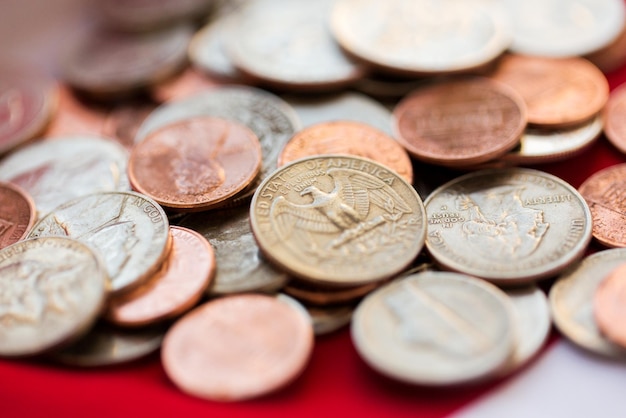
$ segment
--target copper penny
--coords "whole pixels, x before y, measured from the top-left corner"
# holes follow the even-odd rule
[[[615,147],[623,153],[626,153],[626,84],[623,84],[613,91],[612,91],[603,113],[604,125],[604,131],[607,138]]]
[[[579,187],[579,191],[589,206],[592,216],[593,222],[592,235],[602,244],[609,247],[626,247],[626,206],[625,202],[626,190],[626,163],[608,167],[593,174]]]
[[[551,58],[514,55],[504,56],[492,77],[497,80],[507,84],[516,90],[523,98],[528,108],[528,123],[548,127],[561,127],[575,125],[591,118],[603,108],[609,96],[609,86],[605,76],[598,68],[588,61],[580,57],[566,58]]]
[[[161,354],[163,366],[170,379],[185,392],[198,397],[221,401],[231,401],[248,399],[268,393],[286,385],[300,374],[307,363],[313,348],[313,331],[311,321],[301,310],[278,298],[256,294],[245,294],[217,299],[201,306],[184,317],[169,330],[164,339]]]
[[[199,300],[215,275],[216,264],[213,248],[203,236],[196,232],[183,227],[171,226],[170,231],[172,238],[172,246],[168,256],[159,270],[148,282],[128,293],[113,297],[104,316],[110,321],[120,326],[142,326],[178,316],[193,307]]]
[[[593,311],[595,320],[602,333],[611,341],[618,344],[623,347],[626,347],[626,264],[621,264],[609,273],[606,277],[599,285],[594,294],[593,303]]]
[[[36,213],[34,201],[27,193],[17,186],[10,183],[0,182],[0,249],[17,242],[26,237],[36,218]]]
[[[104,134],[114,139],[129,150],[134,146],[135,138],[139,128],[143,122],[156,108],[159,104],[149,101],[138,101],[134,102],[126,102],[118,106],[111,110],[104,121],[102,129]]]
[[[283,292],[305,303],[318,306],[323,306],[348,303],[353,302],[361,298],[380,286],[380,283],[373,283],[345,288],[338,288],[331,289],[313,286],[303,282],[293,280],[283,288]]]
[[[54,83],[41,75],[26,71],[20,71],[16,69],[10,70],[0,70],[0,156],[42,132],[52,115],[57,103],[57,92]]]
[[[163,206],[181,211],[197,211],[204,210],[223,202],[245,188],[258,174],[261,164],[261,148],[258,139],[254,133],[246,127],[236,122],[212,117],[196,117],[165,126],[151,134],[140,143],[136,145],[131,154],[128,167],[130,181],[135,189],[151,197]]]
[[[499,157],[517,145],[526,125],[526,107],[519,95],[506,86],[485,78],[474,77],[453,80],[426,86],[417,90],[400,102],[393,111],[395,136],[411,155],[423,161],[446,166],[462,166],[483,162]]]
[[[105,115],[103,111],[89,106],[82,101],[73,93],[69,87],[63,85],[59,88],[58,103],[58,107],[45,131],[45,137],[58,137],[74,135],[102,135],[104,120]]]
[[[151,91],[151,95],[156,101],[161,103],[173,101],[186,98],[216,87],[218,85],[213,81],[199,73],[192,68],[188,68],[179,75],[153,87]]]
[[[354,155],[368,158],[378,162],[394,170],[410,183],[413,179],[412,163],[405,149],[392,138],[381,131],[367,124],[353,121],[334,121],[314,125],[297,132],[284,147],[278,159],[278,167],[304,157],[328,154],[343,154]]]

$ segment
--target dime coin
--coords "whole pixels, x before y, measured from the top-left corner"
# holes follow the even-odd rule
[[[104,304],[107,281],[106,271],[100,260],[88,246],[72,239],[57,237],[48,237],[18,242],[0,251],[0,332],[3,337],[0,342],[0,356],[27,356],[39,354],[67,343],[85,333],[95,321]]]
[[[487,161],[503,155],[517,145],[526,125],[526,107],[520,97],[508,87],[484,78],[475,77],[447,81],[420,88],[400,102],[393,111],[395,136],[404,147],[416,158],[430,163],[451,166],[469,165]]]
[[[182,219],[179,224],[194,230],[203,235],[213,245],[217,265],[215,278],[211,287],[207,290],[210,295],[220,295],[253,291],[274,292],[282,288],[288,282],[288,275],[276,269],[263,258],[255,241],[250,226],[249,206],[242,206],[221,210],[211,210],[211,217],[204,214],[191,214]]]
[[[626,247],[626,208],[622,196],[626,191],[624,187],[626,183],[626,163],[608,167],[593,174],[579,187],[579,191],[589,205],[593,220],[593,236],[602,244],[609,247]]]
[[[510,49],[515,52],[530,55],[540,55],[552,57],[562,57],[588,54],[604,47],[611,43],[620,33],[624,26],[625,16],[624,3],[620,0],[577,0],[573,1],[555,0],[535,0],[525,1],[507,0],[502,3],[509,13],[511,26],[513,31],[513,42]]]
[[[10,183],[0,182],[0,250],[25,238],[36,219],[36,213],[34,201],[26,192],[19,187]]]
[[[385,71],[414,76],[465,71],[482,66],[500,55],[508,46],[511,40],[506,20],[492,9],[484,7],[477,2],[454,1],[436,2],[424,0],[397,0],[381,2],[374,0],[343,0],[336,3],[331,15],[331,28],[339,44],[353,55]]]
[[[67,236],[77,239],[93,247],[103,260],[111,282],[113,292],[127,291],[137,286],[156,272],[167,254],[169,239],[169,227],[167,219],[162,209],[148,197],[132,192],[102,192],[75,199],[60,206],[40,220],[31,230],[29,238],[45,236]]]
[[[626,124],[625,120],[626,110],[626,84],[620,86],[611,92],[610,97],[603,111],[604,125],[604,132],[608,140],[621,152],[626,154]]]
[[[411,185],[389,169],[373,161],[359,157],[333,155],[303,159],[282,167],[266,178],[256,191],[251,203],[250,214],[252,230],[262,252],[271,261],[290,274],[315,283],[338,286],[353,286],[375,282],[391,277],[407,267],[422,249],[426,224],[424,208],[421,200]]]
[[[262,156],[259,141],[255,134],[245,126],[233,121],[210,117],[197,117],[178,122],[164,127],[150,135],[134,147],[128,163],[128,173],[133,188],[149,196],[165,207],[181,211],[200,211],[225,201],[246,187],[257,175],[260,169]]]
[[[609,86],[606,78],[600,70],[588,61],[579,57],[558,59],[554,58],[536,57],[517,55],[506,55],[501,61],[492,77],[512,87],[523,97],[528,109],[528,123],[544,127],[562,127],[576,125],[592,118],[603,108],[609,96]]]
[[[626,249],[612,249],[595,253],[574,266],[564,273],[552,287],[549,296],[552,313],[555,324],[564,336],[581,347],[596,353],[613,357],[626,358],[626,350],[610,341],[602,335],[594,319],[593,306],[593,299],[599,285],[613,270],[626,262]]]
[[[314,125],[299,131],[284,147],[278,159],[278,165],[281,166],[304,157],[328,154],[344,154],[365,157],[387,166],[404,178],[407,182],[412,183],[413,178],[412,163],[405,149],[391,137],[371,126],[364,123],[349,121],[334,121]]]
[[[212,248],[208,241],[201,235],[189,229],[173,226],[169,229],[172,237],[172,246],[166,259],[161,266],[160,270],[146,283],[128,293],[114,297],[110,300],[104,316],[110,321],[121,326],[142,326],[178,316],[193,307],[199,300],[209,285],[215,274],[215,256]]]
[[[511,303],[503,292],[489,283],[464,275],[442,272],[426,272],[395,281],[371,294],[361,302],[354,313],[351,330],[352,340],[359,354],[372,368],[390,377],[409,383],[433,386],[442,386],[479,380],[495,374],[505,365],[514,348],[515,338],[515,326]]]
[[[292,305],[272,296],[248,294],[220,298],[202,305],[178,321],[166,334],[161,353],[163,365],[168,376],[181,390],[192,395],[218,401],[231,401],[249,399],[279,389],[297,377],[306,366],[313,347],[313,331],[310,319]]]
[[[444,268],[483,278],[501,285],[519,284],[553,276],[581,257],[591,238],[592,223],[589,208],[580,194],[566,182],[552,175],[536,170],[515,168],[496,170],[484,170],[462,176],[445,184],[433,192],[425,202],[428,219],[428,234],[425,243],[432,257]]]
[[[332,4],[332,0],[318,0],[314,2],[303,0],[285,2],[278,0],[260,0],[244,8],[237,14],[228,39],[228,51],[233,62],[238,69],[270,86],[294,91],[329,90],[347,86],[364,74],[363,68],[348,59],[334,41],[326,22]]]
[[[610,340],[621,346],[626,348],[626,334],[624,324],[624,318],[625,314],[624,305],[626,271],[626,264],[622,264],[609,273],[605,279],[600,283],[594,295],[593,301],[594,317],[597,324],[602,333]]]
[[[105,115],[103,111],[87,104],[80,99],[73,93],[69,87],[63,85],[59,88],[58,103],[57,109],[45,131],[44,137],[65,137],[78,135],[87,136],[97,136],[102,135]]]
[[[15,69],[0,69],[0,155],[4,154],[36,136],[43,131],[50,120],[57,105],[57,89],[52,81],[40,75],[27,71]]]
[[[60,138],[53,141],[46,141],[31,144],[17,151],[0,161],[0,179],[17,184],[30,194],[35,203],[39,217],[44,216],[57,206],[75,198],[100,191],[125,191],[131,189],[126,173],[128,152],[118,144],[105,138],[93,136],[76,136]]]

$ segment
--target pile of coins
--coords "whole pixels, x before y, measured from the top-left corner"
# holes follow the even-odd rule
[[[0,357],[41,356],[71,366],[101,366],[133,360],[159,350],[167,375],[181,390],[198,397],[223,401],[250,399],[284,387],[304,370],[314,346],[314,337],[350,325],[355,349],[370,366],[387,376],[416,385],[443,386],[506,376],[525,364],[542,349],[554,321],[565,337],[595,352],[621,356],[626,351],[621,310],[614,308],[622,285],[626,255],[621,248],[602,251],[580,262],[592,238],[607,247],[626,247],[623,199],[624,166],[614,166],[588,179],[578,190],[556,176],[523,166],[566,159],[585,150],[600,136],[606,122],[606,136],[623,151],[624,88],[609,98],[608,82],[596,63],[606,71],[624,64],[625,9],[622,1],[603,0],[586,6],[593,18],[587,30],[553,16],[555,2],[393,0],[285,1],[159,1],[159,7],[147,8],[145,2],[107,0],[97,4],[104,21],[63,58],[61,83],[27,71],[3,71],[0,98],[8,116],[0,120],[0,326],[5,337],[0,343]],[[547,298],[535,282],[560,276]]]

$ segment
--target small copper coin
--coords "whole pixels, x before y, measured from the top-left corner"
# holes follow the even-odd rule
[[[617,149],[626,154],[626,84],[623,84],[612,92],[603,112],[604,124],[604,131],[607,138]]]
[[[245,188],[258,174],[261,164],[261,147],[258,139],[254,133],[246,127],[236,122],[212,117],[196,117],[169,125],[153,133],[140,143],[136,145],[131,154],[128,167],[130,181],[135,189],[151,197],[163,206],[180,211],[197,211],[204,210],[223,202]]]
[[[35,204],[31,197],[23,190],[17,186],[10,183],[0,182],[0,249],[24,239],[33,225],[36,218]]]
[[[325,306],[339,304],[343,304],[356,301],[366,295],[380,286],[380,283],[373,283],[345,288],[336,289],[331,289],[312,286],[300,281],[292,281],[284,287],[283,292],[307,304],[318,306]]]
[[[368,158],[378,162],[392,169],[402,176],[407,182],[412,183],[413,178],[412,163],[405,149],[392,138],[376,128],[364,123],[349,121],[334,121],[314,125],[298,132],[284,147],[282,152],[279,156],[278,165],[281,166],[298,159],[310,156],[329,154],[343,154],[354,155]]]
[[[516,55],[504,56],[492,77],[497,80],[509,85],[522,96],[528,108],[528,123],[548,127],[562,127],[574,125],[586,121],[598,113],[604,107],[609,95],[609,87],[605,76],[598,68],[588,61],[578,57],[562,59]]]
[[[517,145],[526,125],[526,107],[519,95],[506,86],[484,78],[475,77],[461,79],[430,85],[417,90],[398,104],[394,110],[394,127],[397,139],[414,157],[427,162],[449,166],[463,166],[491,160],[504,154]]]
[[[276,297],[254,294],[247,294],[221,298],[204,304],[184,317],[169,330],[164,339],[161,355],[165,371],[175,384],[185,392],[198,397],[221,401],[243,400],[263,395],[286,385],[301,373],[309,359],[313,346],[313,330],[310,318],[290,304]]]
[[[626,347],[626,264],[621,264],[609,273],[607,277],[599,285],[594,294],[593,305],[594,317],[597,324],[602,333],[611,341],[618,344],[623,347]]]
[[[212,247],[204,237],[196,232],[185,228],[173,226],[169,228],[172,238],[172,247],[160,270],[147,282],[129,293],[114,297],[110,302],[105,316],[109,321],[122,326],[142,326],[175,317],[188,310],[198,302],[211,281],[215,274],[215,257]]]
[[[609,247],[626,247],[626,205],[624,200],[626,192],[626,163],[608,167],[593,174],[579,187],[579,191],[586,201],[590,208],[593,220],[592,235],[602,244]]]

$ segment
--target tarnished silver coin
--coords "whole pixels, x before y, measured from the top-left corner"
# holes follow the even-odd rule
[[[580,194],[569,184],[555,176],[537,170],[517,168],[484,170],[464,175],[445,184],[432,192],[425,202],[428,220],[427,248],[437,263],[447,269],[483,278],[501,285],[520,284],[555,275],[581,257],[591,239],[592,220],[589,208]]]
[[[593,300],[596,290],[602,281],[617,267],[626,262],[626,248],[621,248],[601,251],[589,256],[566,271],[551,288],[549,298],[552,313],[555,324],[561,333],[574,343],[586,349],[596,353],[612,357],[626,358],[626,349],[610,341],[602,335],[594,319],[593,306]]]
[[[243,8],[237,15],[228,40],[228,50],[235,66],[241,70],[268,85],[293,91],[329,90],[347,86],[362,76],[364,72],[362,67],[346,57],[334,40],[328,27],[327,19],[333,0],[318,0],[313,2],[306,0],[292,0],[288,2],[280,0],[258,0]]]
[[[508,12],[513,33],[513,40],[510,50],[521,54],[557,57],[584,55],[594,52],[608,45],[618,37],[624,25],[626,14],[623,0],[507,0],[501,3]]]
[[[57,237],[46,237],[30,240],[22,241],[0,250],[0,356],[26,356],[39,354],[67,343],[85,333],[96,320],[104,304],[107,287],[107,276],[106,271],[100,259],[87,245],[72,239]]]
[[[78,198],[59,206],[43,218],[32,228],[28,238],[47,236],[66,236],[77,239],[91,246],[102,258],[110,279],[113,292],[121,292],[139,285],[158,270],[167,253],[169,242],[169,224],[163,209],[150,198],[134,192],[103,192]]]
[[[264,260],[255,241],[250,228],[249,207],[241,206],[228,209],[211,211],[210,216],[203,213],[191,214],[178,221],[179,225],[192,229],[200,233],[210,242],[214,249],[216,262],[216,273],[213,285],[206,291],[211,295],[219,295],[252,291],[273,292],[282,288],[289,279],[287,274],[276,269]]]
[[[502,291],[489,283],[475,278],[455,273],[439,272],[425,272],[394,281],[371,294],[361,302],[354,313],[351,329],[352,340],[359,354],[370,366],[383,374],[405,382],[425,385],[440,386],[476,381],[497,373],[506,363],[512,352],[515,342],[515,325],[510,301]]]
[[[39,217],[44,216],[57,206],[75,198],[101,191],[126,191],[131,189],[126,173],[128,157],[128,151],[114,141],[105,138],[92,136],[76,136],[34,143],[16,151],[0,161],[0,179],[14,183],[20,186],[30,194],[35,202]]]
[[[411,185],[391,170],[380,164],[361,157],[331,155],[301,159],[282,167],[266,178],[256,191],[251,203],[250,212],[252,231],[263,254],[271,261],[287,272],[308,281],[333,286],[351,286],[376,282],[393,276],[406,268],[422,249],[426,225],[424,208],[421,200]]]

